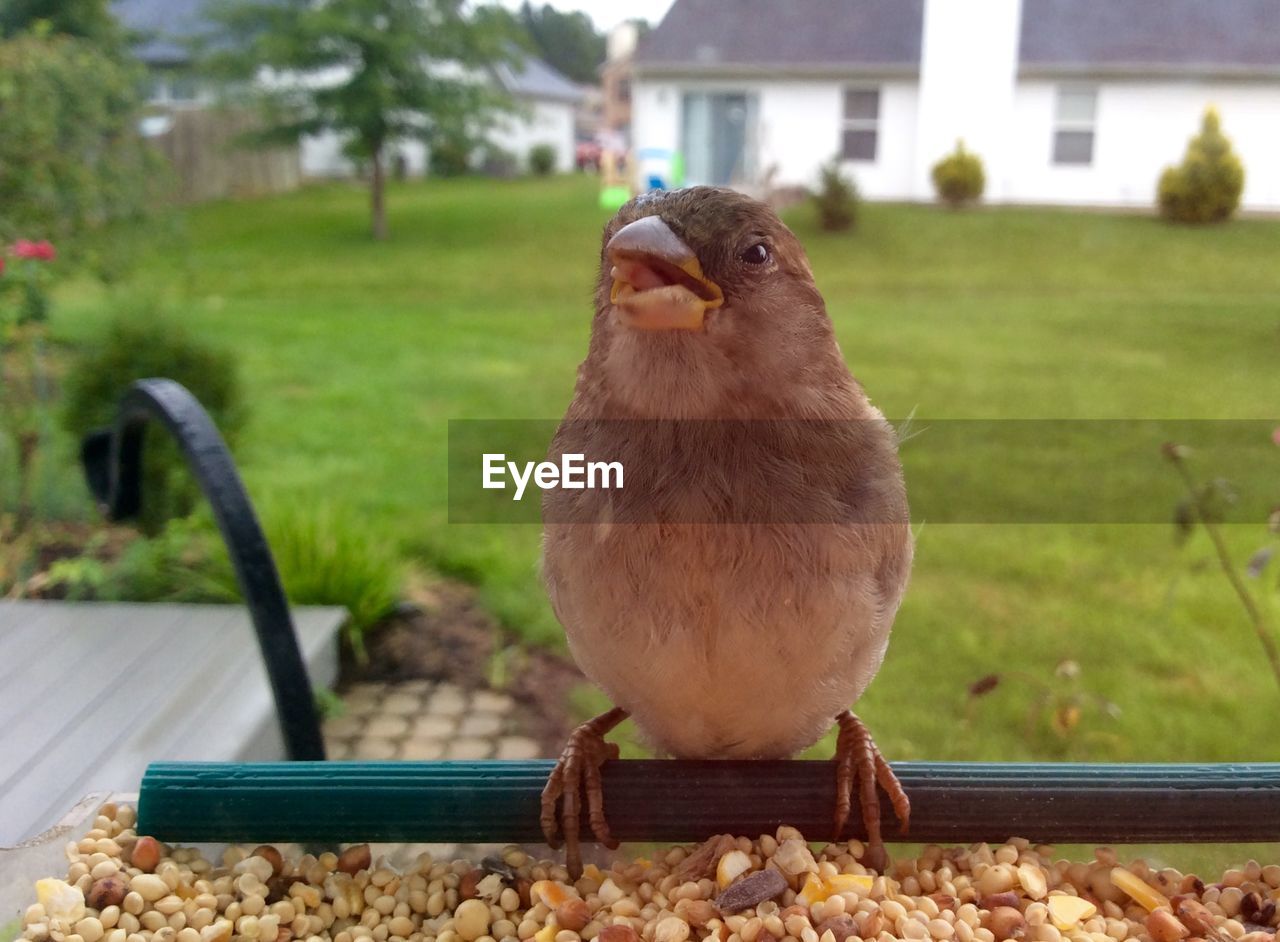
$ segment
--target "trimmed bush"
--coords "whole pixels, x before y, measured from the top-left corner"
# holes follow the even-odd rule
[[[138,379],[160,377],[172,379],[186,386],[204,406],[230,447],[243,425],[244,411],[236,364],[231,355],[198,342],[154,304],[146,303],[111,318],[103,335],[84,349],[69,365],[65,381],[65,405],[62,424],[77,440],[89,431],[113,424],[119,400],[129,385]],[[146,534],[158,534],[170,519],[188,516],[197,506],[200,491],[188,472],[179,449],[169,436],[157,432],[146,435],[143,462],[143,503],[138,525]]]
[[[529,150],[528,163],[530,171],[536,176],[548,176],[554,171],[556,163],[556,150],[551,144],[537,144]]]
[[[959,207],[979,201],[985,189],[985,174],[981,158],[966,150],[962,141],[958,141],[955,150],[932,167],[932,178],[939,200],[952,207]]]
[[[821,227],[827,231],[840,231],[849,229],[856,223],[859,196],[855,181],[842,172],[838,158],[834,158],[820,168],[819,187],[813,198],[818,214]]]
[[[438,129],[429,139],[428,154],[428,171],[431,176],[444,177],[453,177],[465,175],[471,170],[472,162],[477,143],[465,128],[447,125]]]
[[[1191,139],[1180,165],[1167,167],[1161,175],[1158,186],[1158,204],[1161,215],[1170,221],[1195,224],[1226,221],[1238,208],[1244,185],[1244,168],[1221,129],[1220,117],[1215,109],[1211,108],[1204,113],[1200,134]]]

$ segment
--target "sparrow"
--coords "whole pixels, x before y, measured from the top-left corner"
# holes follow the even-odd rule
[[[619,752],[604,736],[629,715],[654,751],[678,758],[791,758],[837,724],[835,835],[840,838],[857,794],[868,838],[864,863],[881,871],[886,863],[876,787],[886,790],[905,833],[910,813],[909,800],[866,728],[850,710],[883,662],[891,628],[909,577],[913,546],[895,431],[868,399],[846,365],[801,242],[766,204],[731,190],[702,186],[642,195],[623,206],[604,230],[589,349],[550,451],[620,460],[628,476],[622,490],[549,488],[543,492],[542,577],[579,668],[616,706],[574,730],[542,794],[541,827],[552,847],[565,843],[567,866],[575,878],[581,873],[580,818],[583,801],[595,839],[616,848],[604,811],[600,766]]]

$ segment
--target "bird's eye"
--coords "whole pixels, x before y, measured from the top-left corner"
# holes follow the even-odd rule
[[[762,242],[753,245],[738,256],[743,262],[753,265],[761,265],[767,262],[771,258],[768,246]]]

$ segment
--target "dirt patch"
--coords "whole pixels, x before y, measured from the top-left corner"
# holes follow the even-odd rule
[[[366,637],[368,663],[358,665],[353,657],[344,655],[340,688],[363,682],[393,683],[419,679],[452,683],[467,690],[493,689],[495,672],[504,675],[500,688],[521,704],[520,718],[525,734],[538,741],[545,755],[558,756],[575,723],[568,706],[572,689],[587,681],[569,658],[522,644],[481,606],[472,587],[456,582],[442,581],[410,587],[406,605]]]

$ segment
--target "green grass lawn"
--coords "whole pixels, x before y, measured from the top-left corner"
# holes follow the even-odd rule
[[[560,642],[536,575],[537,528],[447,524],[446,421],[452,418],[557,418],[565,407],[586,345],[602,214],[587,179],[542,181],[463,180],[399,186],[390,193],[391,242],[369,242],[363,191],[336,184],[265,201],[213,204],[190,211],[186,243],[147,260],[142,281],[168,296],[192,331],[239,351],[253,409],[239,458],[256,499],[340,507],[410,558],[476,583],[491,610],[532,642]],[[854,374],[888,415],[928,420],[1025,418],[1275,419],[1280,397],[1280,222],[1244,220],[1213,229],[1176,229],[1146,217],[1018,209],[951,213],[927,206],[867,205],[853,234],[822,235],[804,208],[789,219],[805,243]],[[1169,525],[925,524],[920,532],[916,568],[883,670],[858,709],[894,759],[1280,760],[1275,722],[1280,696],[1242,613],[1200,537],[1178,551]],[[65,297],[54,324],[60,338],[91,338],[102,306],[88,289]],[[1050,730],[1045,698],[1075,696],[1086,702],[1077,727],[1062,737]],[[967,707],[966,685],[992,671],[1007,677],[995,693]],[[1229,533],[1240,560],[1266,537],[1260,522]],[[1153,487],[1177,491],[1172,470],[1152,451],[1148,473]],[[999,455],[978,449],[973,475],[1001,474]],[[1063,659],[1079,664],[1078,679],[1054,676]],[[1197,473],[1213,473],[1213,454],[1201,454]],[[1280,450],[1265,473],[1280,481]],[[1111,716],[1089,697],[1114,703]]]

